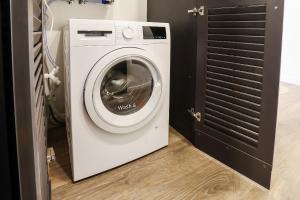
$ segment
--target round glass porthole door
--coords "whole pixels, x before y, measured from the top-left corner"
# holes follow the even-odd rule
[[[143,62],[134,58],[128,58],[123,60],[111,67],[104,77],[101,84],[100,91],[100,95],[103,103],[106,108],[111,112],[117,115],[129,115],[137,112],[145,106],[149,100],[152,94],[154,84],[152,75],[147,65]]]
[[[163,81],[159,67],[160,62],[155,63],[158,59],[152,54],[140,49],[131,48],[133,49],[121,49],[108,54],[98,61],[90,72],[85,85],[84,95],[85,107],[91,119],[98,127],[111,133],[125,134],[136,130],[144,126],[152,120],[159,110],[164,98],[164,86]]]

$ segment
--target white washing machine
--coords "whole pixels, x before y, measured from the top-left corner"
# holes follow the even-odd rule
[[[170,33],[168,24],[160,23],[94,20],[71,19],[68,26],[64,30],[64,35],[66,102],[66,115],[68,138],[73,176],[73,180],[77,181],[124,164],[155,151],[168,145],[169,109],[170,50]]]

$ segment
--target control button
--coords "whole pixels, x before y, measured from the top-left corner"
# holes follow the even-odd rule
[[[135,32],[132,28],[128,27],[123,29],[123,34],[124,38],[129,39],[130,39],[134,38],[135,34]]]

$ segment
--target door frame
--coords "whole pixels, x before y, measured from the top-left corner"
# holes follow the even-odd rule
[[[0,149],[2,160],[0,168],[0,175],[3,183],[5,183],[1,189],[1,197],[8,200],[19,199],[20,197],[18,169],[17,155],[16,144],[16,138],[14,122],[14,109],[13,98],[12,77],[11,58],[10,32],[9,23],[10,19],[9,4],[9,0],[0,1],[0,111],[0,128],[1,132],[0,137]]]

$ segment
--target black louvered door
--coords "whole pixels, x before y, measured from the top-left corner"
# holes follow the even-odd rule
[[[201,122],[195,122],[196,131],[195,138],[195,145],[200,149],[224,163],[254,180],[269,189],[272,169],[276,122],[280,65],[283,9],[283,0],[246,0],[242,1],[224,0],[200,0],[198,6],[204,6],[205,11],[203,16],[198,16],[198,55],[196,101],[196,111],[201,112]]]
[[[34,137],[36,152],[36,169],[37,199],[50,199],[50,188],[49,190],[50,183],[48,175],[47,150],[47,126],[46,105],[44,81],[43,76],[44,78],[43,57],[42,22],[42,4],[43,4],[41,0],[33,0],[29,3],[32,3],[33,17],[32,37],[33,41],[33,67],[32,71],[33,79],[34,107],[33,105],[35,123],[33,124],[34,130]]]

